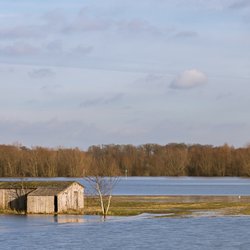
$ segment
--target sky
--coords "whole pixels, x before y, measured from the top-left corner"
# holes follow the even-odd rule
[[[226,143],[235,147],[243,147],[250,144],[250,0],[244,0],[113,0],[0,0],[0,144],[20,143],[29,147],[37,146],[52,147],[78,147],[86,150],[91,145],[114,144],[129,144],[138,145],[149,143],[167,144],[172,142],[176,143],[222,145]]]

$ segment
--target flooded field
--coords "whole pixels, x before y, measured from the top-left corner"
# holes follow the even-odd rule
[[[142,214],[138,216],[120,217],[108,217],[105,221],[99,216],[85,216],[62,215],[58,216],[18,215],[0,215],[0,249],[8,250],[13,249],[132,249],[156,249],[211,250],[215,249],[228,250],[233,249],[246,250],[250,250],[250,217],[246,216],[224,216],[208,211],[200,211],[191,216],[179,217],[172,218],[168,217],[159,217],[155,215],[147,214]],[[250,195],[250,179],[238,178],[198,178],[182,177],[178,178],[158,177],[123,177],[114,190],[114,194],[119,195],[239,195]],[[88,184],[82,179],[73,179],[86,185],[88,192]],[[56,178],[52,180],[72,180],[72,178]]]
[[[209,213],[205,213],[197,217],[169,218],[161,218],[148,214],[143,214],[138,216],[126,217],[110,217],[104,222],[101,217],[95,216],[10,216],[0,215],[0,249],[102,249],[171,249],[194,250],[212,250],[216,249],[225,250],[237,249],[242,250],[246,250],[250,249],[250,217],[217,217]]]
[[[194,177],[130,177],[128,178],[122,178],[118,184],[115,188],[114,193],[120,195],[250,195],[250,178],[224,177],[220,178]]]
[[[126,177],[121,177],[120,180],[113,190],[113,195],[243,195],[250,195],[250,178],[226,177],[218,177],[214,178],[208,177]],[[57,180],[68,181],[75,180],[83,184],[86,188],[86,193],[90,193],[88,182],[83,178],[25,178],[25,180]],[[15,178],[0,178],[0,181],[9,180],[15,180],[19,181],[21,179]]]

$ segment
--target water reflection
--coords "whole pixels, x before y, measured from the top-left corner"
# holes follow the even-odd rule
[[[74,223],[90,223],[95,222],[93,223],[100,222],[104,222],[113,218],[111,217],[105,218],[102,216],[84,215],[55,215],[51,217],[51,222],[59,224]]]
[[[101,223],[101,216],[70,216],[66,215],[52,216],[0,216],[0,249],[8,250],[17,249],[34,249],[38,250],[47,249],[86,249],[90,250],[99,249],[172,249],[195,250],[211,250],[215,249],[226,250],[233,250],[237,249],[246,250],[250,250],[250,217],[221,217],[205,216],[178,218],[152,218],[150,214],[144,214],[136,217],[108,218],[105,223]]]
[[[77,216],[71,215],[63,216],[59,215],[55,215],[54,217],[53,215],[53,222],[58,223],[82,223],[86,222],[86,221],[83,216]]]

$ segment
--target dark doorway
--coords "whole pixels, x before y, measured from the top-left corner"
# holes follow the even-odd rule
[[[54,212],[57,213],[58,211],[58,197],[56,196],[54,196]]]
[[[78,209],[78,192],[76,191],[74,191],[74,209]]]

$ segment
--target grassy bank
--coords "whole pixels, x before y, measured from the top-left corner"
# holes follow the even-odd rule
[[[216,201],[212,198],[205,201],[193,202],[173,202],[166,196],[114,196],[112,199],[112,203],[110,208],[109,215],[121,216],[125,216],[136,215],[144,213],[163,214],[169,214],[169,216],[185,216],[194,214],[198,212],[213,212],[217,214],[224,215],[250,215],[250,202],[232,201]],[[101,214],[100,205],[99,207],[98,199],[94,197],[87,197],[85,201],[85,214]]]
[[[168,196],[113,196],[109,213],[108,215],[117,216],[127,216],[138,215],[144,213],[161,214],[168,216],[188,216],[201,214],[209,212],[210,214],[221,215],[250,215],[250,197],[243,197],[240,199],[233,197],[205,197],[196,197],[180,196],[176,197]],[[83,213],[89,215],[101,215],[101,211],[98,198],[94,197],[85,197],[85,207]],[[0,214],[26,214],[23,212],[5,209],[0,209]],[[66,214],[82,214],[71,211]]]
[[[1,209],[0,207],[0,214],[11,215],[22,215],[26,213],[24,211],[20,211],[9,209]]]

